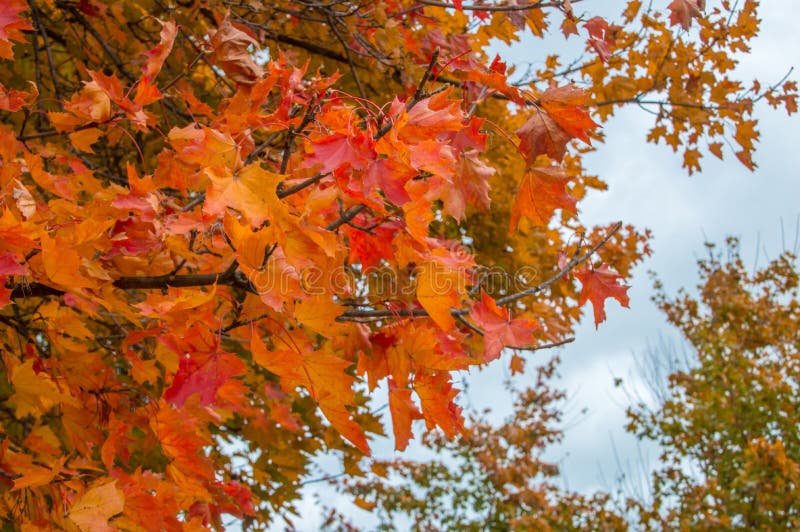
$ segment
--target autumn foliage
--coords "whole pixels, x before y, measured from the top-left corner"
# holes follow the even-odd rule
[[[660,464],[652,476],[652,502],[644,507],[642,524],[651,529],[700,528],[713,529],[794,529],[800,526],[800,437],[798,433],[798,363],[800,355],[800,278],[797,257],[788,252],[753,271],[743,263],[737,240],[730,239],[724,253],[709,245],[708,256],[699,262],[701,281],[696,295],[683,291],[672,298],[659,291],[657,301],[671,323],[680,330],[687,343],[688,354],[670,353],[674,367],[654,407],[643,402],[629,409],[630,429],[641,437],[657,441],[662,449]]]
[[[373,2],[8,0],[0,4],[0,398],[0,513],[5,523],[75,529],[171,530],[221,526],[223,514],[260,524],[291,512],[314,456],[338,450],[349,475],[360,475],[372,438],[390,431],[399,451],[412,439],[414,422],[450,438],[467,434],[453,374],[492,362],[509,349],[533,350],[567,341],[588,300],[599,324],[609,297],[628,304],[623,278],[648,251],[646,234],[612,221],[601,227],[582,226],[577,203],[604,182],[584,172],[580,155],[602,141],[599,125],[621,105],[633,104],[658,111],[648,139],[680,149],[688,172],[698,170],[702,149],[722,158],[723,141],[735,140],[734,155],[750,168],[757,133],[751,111],[758,100],[796,110],[795,84],[745,87],[730,74],[734,56],[757,31],[756,2],[717,7],[704,14],[700,2],[676,0],[664,10],[629,2],[618,25],[579,10],[566,1],[490,5],[407,0]],[[588,54],[566,68],[556,55],[521,77],[488,50],[491,40],[555,34],[559,25],[564,36],[583,40]],[[383,419],[373,398],[388,393],[389,419]],[[517,354],[507,363],[520,372],[524,359]]]

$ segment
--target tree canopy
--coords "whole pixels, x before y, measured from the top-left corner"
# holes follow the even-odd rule
[[[448,436],[468,435],[452,375],[517,351],[507,362],[514,372],[523,369],[524,353],[568,342],[586,301],[600,324],[608,298],[627,306],[624,278],[649,250],[647,232],[613,221],[599,228],[581,224],[578,203],[605,183],[584,170],[580,156],[603,142],[600,126],[622,105],[636,105],[655,114],[648,139],[681,152],[687,172],[699,171],[702,153],[731,154],[751,169],[758,132],[752,109],[759,102],[796,111],[796,83],[745,84],[734,75],[738,57],[758,31],[757,1],[706,6],[699,0],[676,0],[662,7],[631,0],[615,22],[584,12],[578,0],[482,3],[417,0],[354,1],[162,0],[7,0],[0,7],[0,176],[0,508],[4,523],[90,530],[108,528],[159,530],[220,526],[225,513],[258,525],[291,513],[314,456],[337,450],[349,475],[361,474],[371,438],[390,432],[399,451],[412,439],[414,422]],[[525,33],[546,42],[577,38],[586,48],[576,59],[549,55],[527,72],[516,71],[489,52],[494,41],[513,42]],[[386,426],[374,398],[387,392],[390,423]]]
[[[798,429],[798,358],[800,354],[800,300],[797,258],[788,251],[752,273],[744,266],[736,239],[730,239],[724,254],[709,246],[708,257],[699,262],[701,281],[696,296],[684,290],[673,298],[659,291],[657,301],[670,323],[679,329],[689,344],[689,354],[669,376],[664,395],[655,407],[641,404],[629,409],[630,431],[657,442],[663,451],[652,480],[652,500],[643,514],[643,523],[653,529],[697,528],[718,530],[793,529],[800,526],[800,433]]]

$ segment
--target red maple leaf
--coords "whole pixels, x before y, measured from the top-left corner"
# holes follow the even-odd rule
[[[596,269],[586,269],[573,272],[582,284],[582,288],[579,300],[579,305],[583,305],[588,299],[592,304],[596,327],[606,319],[604,305],[606,299],[610,297],[616,299],[623,307],[628,308],[629,298],[627,294],[628,286],[619,284],[622,276],[610,270],[606,264]]]
[[[540,326],[536,321],[527,319],[511,319],[507,309],[498,307],[493,298],[483,291],[481,301],[475,304],[470,312],[470,316],[478,327],[482,328],[484,335],[484,361],[489,362],[499,357],[503,347],[524,347],[530,345],[534,340],[533,331]]]
[[[516,132],[520,139],[518,149],[529,165],[533,164],[538,155],[545,154],[553,160],[561,161],[566,153],[566,145],[573,137],[556,123],[554,119],[546,112],[537,108],[531,116]]]
[[[611,49],[615,44],[615,40],[613,36],[616,31],[617,27],[609,25],[606,20],[598,16],[587,21],[584,25],[590,36],[588,41],[598,54],[603,62],[607,62],[610,57]]]
[[[24,36],[21,30],[33,30],[32,25],[24,18],[18,15],[19,13],[28,9],[27,3],[22,0],[5,0],[0,6],[0,57],[7,59],[13,59],[13,54],[11,41],[24,41]]]
[[[598,127],[585,109],[586,92],[572,85],[548,88],[540,97],[541,108],[536,109],[535,113],[515,132],[520,138],[519,150],[529,165],[533,165],[539,155],[544,154],[555,161],[561,161],[566,151],[566,145],[574,137],[590,144],[588,131]]]
[[[668,7],[670,11],[670,21],[671,25],[675,25],[680,24],[685,31],[690,28],[692,18],[700,16],[705,5],[705,0],[673,0]]]
[[[244,374],[247,369],[238,357],[225,353],[214,353],[206,355],[195,352],[193,356],[186,355],[180,359],[179,368],[175,375],[171,387],[164,392],[164,399],[181,407],[189,397],[196,394],[200,395],[200,406],[207,406],[216,403],[218,390],[229,381],[232,377]]]

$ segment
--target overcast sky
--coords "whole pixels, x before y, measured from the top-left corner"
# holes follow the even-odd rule
[[[624,432],[626,399],[625,390],[614,387],[614,377],[623,377],[627,391],[644,388],[634,363],[645,355],[648,344],[657,344],[660,337],[678,339],[650,300],[654,290],[646,271],[655,270],[669,293],[698,284],[696,259],[704,253],[704,241],[722,243],[728,234],[741,237],[743,259],[753,265],[758,245],[761,264],[795,242],[795,225],[800,213],[800,120],[763,106],[757,111],[762,136],[755,159],[759,167],[756,172],[748,172],[730,153],[723,163],[710,156],[703,160],[703,172],[689,178],[681,167],[681,158],[666,147],[644,143],[653,116],[633,108],[621,112],[604,126],[607,142],[586,160],[589,171],[602,177],[609,185],[609,191],[594,193],[581,202],[580,218],[586,225],[605,224],[617,220],[653,230],[653,254],[630,280],[630,309],[621,309],[614,300],[607,303],[608,320],[596,331],[587,306],[583,324],[576,332],[577,341],[561,350],[561,379],[555,383],[569,393],[564,443],[549,450],[548,457],[560,464],[566,486],[575,490],[614,489],[621,461],[623,469],[640,467],[641,459],[655,466],[657,454],[651,449],[641,449],[635,438]],[[800,71],[800,31],[792,14],[797,0],[772,0],[761,7],[763,27],[750,55],[742,59],[741,78],[746,81],[756,77],[767,84],[779,80],[791,66]],[[472,377],[464,398],[475,407],[495,406],[499,417],[509,411],[511,402],[500,386],[508,366],[507,359]],[[303,519],[295,523],[307,531],[318,527],[319,508],[313,494],[324,497],[326,504],[344,507],[345,501],[316,486],[303,501]],[[530,60],[531,45],[541,48],[541,41],[523,43],[504,54],[508,61],[519,64]],[[620,9],[624,1],[582,3],[593,14],[600,5],[606,14]],[[376,455],[392,456],[391,446],[378,442]],[[337,461],[323,462],[323,470],[336,474]],[[366,514],[357,511],[355,523],[369,527]]]
[[[764,263],[784,249],[794,247],[800,204],[800,123],[797,114],[791,117],[762,105],[758,113],[762,136],[755,158],[760,167],[754,172],[747,171],[731,154],[722,163],[712,156],[704,159],[702,173],[688,178],[681,166],[681,158],[666,147],[643,143],[653,117],[637,109],[628,109],[606,125],[607,143],[587,159],[588,167],[609,182],[609,191],[591,196],[582,203],[581,219],[587,224],[604,223],[617,219],[653,231],[653,256],[635,272],[630,289],[631,301],[629,311],[610,301],[608,319],[596,333],[589,318],[576,333],[577,342],[562,349],[562,385],[571,394],[570,407],[590,409],[582,421],[566,431],[564,443],[549,455],[560,460],[562,472],[570,487],[583,491],[609,487],[618,472],[614,448],[622,461],[636,468],[639,462],[636,439],[624,433],[626,394],[612,385],[615,375],[624,378],[627,389],[643,389],[634,364],[646,354],[648,344],[658,344],[659,336],[679,338],[650,300],[654,290],[646,271],[655,270],[668,293],[674,293],[681,287],[694,288],[698,282],[696,259],[704,254],[704,241],[722,244],[728,235],[739,236],[745,264]],[[796,0],[774,0],[762,5],[763,28],[749,55],[742,60],[741,79],[775,83],[794,65],[797,80],[800,40],[797,23],[789,15],[797,6]],[[645,456],[654,464],[658,454],[651,451]]]

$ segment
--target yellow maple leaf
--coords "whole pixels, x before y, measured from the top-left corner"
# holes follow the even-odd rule
[[[83,531],[100,532],[114,529],[108,525],[109,519],[115,515],[122,512],[124,507],[124,498],[121,491],[116,486],[116,480],[108,483],[95,486],[83,494],[73,505],[69,513],[69,518]]]
[[[61,401],[62,395],[53,381],[46,373],[37,374],[33,368],[33,358],[17,367],[12,373],[11,382],[15,392],[8,401],[15,406],[16,417],[20,419],[28,415],[39,416]]]

